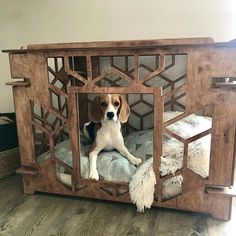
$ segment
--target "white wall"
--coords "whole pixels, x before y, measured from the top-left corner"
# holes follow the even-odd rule
[[[18,48],[23,45],[34,43],[65,42],[105,40],[147,39],[166,38],[193,37],[208,36],[212,37],[217,41],[226,41],[236,38],[236,1],[232,0],[143,0],[0,0],[0,49],[13,48]],[[5,82],[10,81],[8,58],[7,54],[0,54],[0,112],[14,111],[11,88],[4,86]]]

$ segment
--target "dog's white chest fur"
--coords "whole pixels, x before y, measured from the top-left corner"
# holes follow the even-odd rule
[[[97,131],[97,136],[96,141],[97,145],[101,145],[104,146],[103,150],[111,150],[117,147],[117,145],[119,145],[123,144],[123,139],[121,133],[121,126],[119,121],[113,122],[115,121],[108,121],[104,122],[101,122],[102,124],[101,128]]]

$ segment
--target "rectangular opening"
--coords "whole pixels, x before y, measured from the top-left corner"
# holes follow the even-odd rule
[[[236,87],[236,77],[215,77],[213,78],[212,79],[212,86],[213,88],[226,87]]]
[[[111,141],[114,148],[114,150],[109,148],[110,144],[103,144],[102,141],[99,145],[106,145],[101,151],[99,151],[96,163],[100,181],[109,181],[117,183],[129,183],[132,177],[136,173],[137,169],[135,165],[135,160],[132,164],[132,158],[139,158],[144,162],[153,156],[153,118],[154,94],[146,93],[129,93],[121,94],[107,93],[110,95],[90,92],[86,93],[87,103],[81,104],[77,102],[78,115],[77,126],[80,127],[80,140],[79,144],[80,148],[80,169],[81,177],[88,179],[90,171],[89,168],[89,154],[91,151],[91,146],[94,142],[94,135],[93,131],[99,129],[103,126],[103,129],[108,124],[111,130],[106,130],[111,133],[114,126],[115,128],[117,124],[121,123],[122,138],[124,142],[125,146],[133,157],[128,157],[118,149],[121,145],[116,145],[118,141],[122,142],[120,139],[116,140],[116,137],[110,137],[108,132],[108,140],[105,139],[106,131],[104,131],[103,142]],[[122,120],[121,113],[125,102],[129,109],[129,115],[127,116],[127,120]],[[88,111],[87,121],[81,123],[80,119],[84,120],[84,110]],[[119,129],[116,129],[115,133],[112,133],[113,136],[119,135]],[[110,121],[109,112],[113,112],[114,116]],[[80,93],[77,93],[76,100],[78,101]],[[96,123],[87,123],[92,121]]]

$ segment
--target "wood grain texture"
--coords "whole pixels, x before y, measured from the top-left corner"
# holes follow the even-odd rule
[[[108,202],[83,198],[71,198],[63,196],[45,194],[29,195],[22,194],[22,179],[18,174],[10,177],[0,180],[0,236],[16,235],[18,236],[65,235],[71,236],[80,235],[116,235],[156,235],[160,236],[183,235],[200,235],[204,236],[219,235],[234,235],[236,215],[236,201],[233,202],[233,215],[231,221],[227,222],[221,222],[214,220],[207,215],[196,213],[183,212],[172,210],[158,208],[154,208],[147,210],[142,214],[137,214],[134,206],[129,204]]]
[[[183,45],[204,44],[211,43],[213,42],[212,38],[206,38],[197,38],[175,39],[169,39],[147,40],[138,40],[116,41],[110,41],[92,42],[72,43],[46,44],[48,45],[42,44],[36,44],[28,45],[27,49],[71,49],[82,48],[89,49],[100,48],[104,49],[109,48],[119,48],[146,47],[160,46],[175,45]]]
[[[161,182],[158,169],[160,163],[161,149],[161,141],[164,131],[184,143],[184,168],[177,173],[183,174],[184,180],[182,194],[173,199],[161,201],[162,192],[160,187],[157,193],[159,201],[153,201],[155,206],[210,213],[216,218],[229,221],[231,213],[232,197],[226,194],[222,196],[205,193],[205,184],[228,186],[232,185],[233,173],[233,166],[235,162],[235,135],[236,109],[234,105],[236,100],[236,91],[233,87],[226,86],[214,88],[211,78],[219,78],[236,77],[236,43],[214,43],[210,38],[192,39],[146,40],[107,42],[29,45],[27,49],[9,51],[12,77],[16,78],[23,77],[27,83],[23,84],[13,84],[21,158],[23,167],[35,168],[37,175],[27,174],[25,169],[24,180],[24,193],[44,192],[86,197],[115,201],[131,202],[127,190],[128,184],[103,181],[92,181],[80,178],[79,145],[79,127],[81,128],[88,118],[88,95],[105,93],[140,94],[140,101],[152,110],[145,115],[154,114],[154,167],[157,180]],[[167,126],[185,117],[209,106],[214,107],[211,111],[213,121],[212,128],[189,139],[185,139],[168,130]],[[188,144],[210,132],[212,136],[211,144],[210,171],[208,179],[204,179],[191,171],[187,167]],[[73,187],[69,187],[57,180],[55,168],[55,151],[56,137],[63,132],[70,136],[73,157],[72,178]],[[32,126],[42,131],[51,154],[50,158],[41,163],[37,163],[34,147]],[[176,55],[186,55],[187,61],[187,71],[173,81],[161,74],[176,64]],[[172,111],[177,106],[184,110],[183,114],[163,124],[163,114],[165,105],[169,105]],[[151,87],[146,84],[156,77],[163,79],[168,85],[169,90],[166,94],[162,94],[162,88],[155,86]],[[109,74],[114,75],[116,81],[123,80],[130,83],[126,86],[122,86],[113,81],[109,87],[102,86],[102,81],[108,79]],[[156,65],[152,68],[144,63],[140,63],[140,58],[145,55],[154,56]],[[110,66],[106,72],[101,72],[99,58],[104,56],[110,58]],[[151,106],[143,97],[146,93],[155,96],[155,106]],[[114,57],[123,57],[125,61],[124,70],[115,64]],[[43,112],[41,116],[32,111],[31,104],[38,105]],[[55,69],[49,67],[47,57],[52,57],[55,63]],[[150,73],[141,80],[139,70],[145,69]],[[72,57],[78,62],[77,69],[72,66],[70,61]],[[170,64],[166,65],[165,61],[168,54],[172,58]],[[139,115],[141,130],[143,126],[144,115]],[[58,107],[53,106],[52,93],[57,101]],[[177,101],[185,97],[185,105],[181,104]],[[129,66],[129,57],[133,57],[132,67]],[[48,117],[55,116],[52,126]],[[175,85],[186,78],[183,85]],[[61,69],[59,70],[59,58],[62,60]],[[49,80],[49,73],[53,74],[53,80]],[[89,230],[84,226],[83,233]],[[58,121],[60,127],[55,127]],[[137,115],[138,113],[133,110],[133,114]],[[69,124],[69,131],[65,131]]]
[[[28,97],[27,88],[23,87],[14,86],[13,89],[14,100],[15,110],[17,114],[19,114],[16,118],[17,126],[17,130],[19,143],[19,147],[21,159],[21,164],[24,165],[33,165],[36,163],[35,156],[35,148],[33,138],[33,133],[32,126],[28,126],[31,121],[32,117],[31,116],[31,109],[30,102]]]

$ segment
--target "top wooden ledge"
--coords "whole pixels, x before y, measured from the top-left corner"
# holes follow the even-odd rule
[[[26,47],[28,48],[20,49],[10,49],[4,50],[1,52],[10,53],[17,53],[38,52],[51,51],[72,50],[92,50],[97,49],[95,50],[112,49],[134,49],[149,48],[158,47],[181,46],[188,46],[207,45],[205,46],[214,45],[232,47],[236,47],[236,39],[229,42],[218,43],[214,43],[214,39],[207,37],[202,38],[192,38],[170,39],[146,40],[139,40],[117,41],[107,41],[89,42],[67,43],[43,44],[31,44]]]

